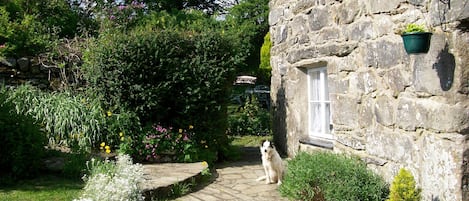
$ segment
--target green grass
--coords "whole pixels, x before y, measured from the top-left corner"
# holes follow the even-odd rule
[[[84,185],[83,181],[79,180],[75,180],[67,179],[53,175],[43,175],[38,178],[29,180],[20,181],[13,185],[5,187],[0,187],[0,201],[14,200],[17,201],[62,201],[66,200],[69,201],[78,198]]]
[[[272,136],[258,136],[249,135],[245,136],[233,136],[231,137],[233,140],[231,144],[234,146],[245,147],[256,147],[260,146],[262,141],[265,140],[272,140]]]

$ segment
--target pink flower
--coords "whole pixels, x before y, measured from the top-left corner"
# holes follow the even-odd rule
[[[120,5],[119,5],[118,8],[118,10],[123,10],[128,6]]]
[[[183,141],[187,141],[190,140],[188,136],[185,134],[183,140]]]
[[[6,46],[7,45],[4,44],[0,45],[0,48],[5,48]]]

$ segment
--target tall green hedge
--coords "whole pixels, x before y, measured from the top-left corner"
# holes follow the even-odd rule
[[[225,132],[227,124],[226,106],[228,102],[228,92],[234,78],[234,68],[238,61],[234,48],[229,40],[220,32],[213,31],[199,32],[188,30],[140,29],[129,33],[109,33],[101,36],[85,54],[84,73],[91,87],[95,87],[96,91],[105,97],[107,107],[123,107],[131,111],[135,111],[144,125],[157,123],[163,125],[185,128],[189,125],[193,125],[196,132],[196,140],[209,144],[214,151],[218,151],[228,144]]]

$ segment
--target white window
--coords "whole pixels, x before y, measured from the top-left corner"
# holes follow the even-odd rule
[[[327,73],[327,67],[316,68],[308,69],[308,107],[309,115],[309,136],[313,138],[318,138],[333,139],[331,132],[331,121],[330,104],[328,88]]]

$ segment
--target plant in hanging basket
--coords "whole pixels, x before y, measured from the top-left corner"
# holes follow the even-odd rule
[[[430,42],[432,33],[427,31],[423,25],[420,25],[412,23],[413,24],[408,24],[401,34],[401,36],[403,40],[405,49],[408,54],[427,53],[429,49],[430,45]]]

